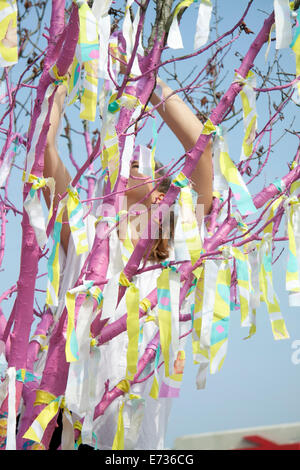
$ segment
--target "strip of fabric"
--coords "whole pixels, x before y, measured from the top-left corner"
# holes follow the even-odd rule
[[[30,174],[28,179],[28,183],[32,183],[31,188],[24,202],[24,207],[27,213],[29,218],[30,224],[34,230],[38,244],[41,249],[47,244],[48,238],[46,232],[46,224],[44,218],[43,211],[38,192],[38,190],[47,186],[50,190],[50,210],[49,208],[47,226],[52,216],[53,210],[53,202],[55,190],[55,182],[54,178],[39,178],[34,175]],[[25,176],[25,171],[22,179],[24,180]]]
[[[132,381],[137,371],[138,355],[139,325],[139,289],[135,286],[133,282],[129,282],[123,271],[121,272],[119,280],[119,285],[126,287],[126,295],[127,321],[128,349],[127,347],[127,360],[126,379]]]
[[[17,0],[1,0],[0,5],[0,67],[8,67],[13,65],[18,62],[18,49],[17,45],[11,38],[13,31],[17,29]]]
[[[288,48],[292,40],[292,28],[291,19],[290,0],[274,0],[275,27],[276,31],[276,49]]]
[[[240,96],[242,101],[243,114],[244,130],[244,137],[242,145],[242,149],[240,159],[241,161],[248,159],[252,155],[253,149],[253,143],[255,138],[257,126],[256,94],[254,90],[256,86],[256,78],[254,73],[250,70],[245,78],[241,77],[238,73],[235,74],[236,78],[235,81],[238,81],[243,84],[243,88],[240,92]]]
[[[182,228],[187,248],[190,255],[192,265],[194,265],[198,260],[200,256],[202,248],[202,242],[196,217],[195,212],[191,190],[189,181],[185,175],[181,171],[177,176],[172,182],[175,186],[180,187],[180,192],[179,201],[181,221]]]
[[[176,7],[173,13],[173,17],[171,25],[169,30],[167,42],[168,47],[172,48],[173,49],[180,49],[184,47],[183,44],[178,21],[178,15],[180,12],[182,8],[187,8],[193,4],[195,0],[184,0],[179,3]]]

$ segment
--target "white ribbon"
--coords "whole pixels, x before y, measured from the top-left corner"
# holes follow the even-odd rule
[[[275,25],[276,29],[276,49],[280,49],[289,47],[292,41],[291,11],[289,4],[289,0],[274,0]]]

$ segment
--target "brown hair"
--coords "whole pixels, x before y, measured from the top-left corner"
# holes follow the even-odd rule
[[[160,262],[168,258],[169,256],[170,242],[174,237],[174,212],[170,209],[170,224],[169,233],[170,237],[169,239],[164,236],[163,228],[161,223],[159,223],[159,234],[151,250],[148,260]],[[163,177],[160,182],[156,189],[160,192],[166,194],[171,184],[171,178],[166,175],[161,162],[156,161],[155,166],[155,171],[156,177]]]

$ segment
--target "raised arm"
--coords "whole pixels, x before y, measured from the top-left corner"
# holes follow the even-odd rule
[[[183,146],[186,151],[192,149],[196,143],[203,129],[203,125],[192,111],[177,94],[171,95],[174,91],[165,84],[162,80],[158,78],[157,83],[162,89],[162,97],[157,96],[154,92],[151,98],[151,102],[154,106],[160,103],[162,98],[165,99],[169,96],[164,105],[158,107],[159,114],[176,136]],[[205,150],[192,174],[191,178],[194,190],[198,193],[198,204],[204,204],[204,214],[206,215],[210,212],[212,201],[212,182],[213,178],[212,161],[212,156],[211,143],[209,143]]]
[[[71,179],[68,171],[58,155],[56,144],[56,136],[61,118],[63,105],[66,94],[66,86],[61,85],[56,92],[50,118],[50,125],[47,137],[47,142],[44,159],[44,177],[53,177],[55,180],[55,189],[54,206],[59,202],[58,195],[64,193]],[[69,223],[63,223],[61,234],[61,243],[64,249],[65,253],[67,253],[70,233]],[[43,191],[47,207],[50,208],[50,193],[47,187]],[[67,215],[65,210],[63,221],[67,222]]]

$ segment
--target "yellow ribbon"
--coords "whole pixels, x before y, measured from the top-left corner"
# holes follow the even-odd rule
[[[148,298],[144,298],[140,303],[140,308],[145,312],[146,312],[151,309],[151,303],[149,299]]]
[[[209,135],[216,131],[216,127],[209,118],[204,124],[201,134],[208,135]]]

